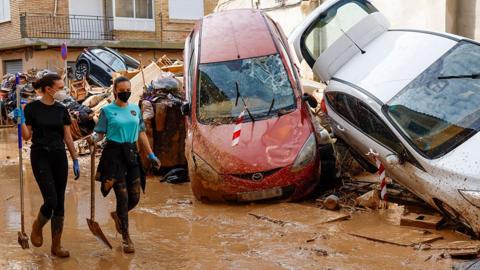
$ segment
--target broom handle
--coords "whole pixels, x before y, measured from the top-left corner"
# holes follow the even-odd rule
[[[23,234],[25,232],[24,219],[24,192],[23,171],[23,167],[22,144],[22,129],[21,116],[20,113],[17,119],[18,135],[18,139],[19,161],[19,166],[20,188],[21,210],[21,230]],[[16,74],[16,103],[18,110],[22,110],[21,106],[21,102],[20,87],[18,86],[19,82],[19,76],[20,75]]]
[[[91,220],[94,221],[95,215],[95,170],[95,145],[90,146],[91,158],[91,202],[91,206],[90,210]]]

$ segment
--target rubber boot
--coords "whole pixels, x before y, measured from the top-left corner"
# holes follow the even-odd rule
[[[51,221],[52,237],[52,244],[51,251],[52,255],[63,258],[68,257],[70,256],[69,251],[61,247],[61,238],[63,230],[64,221],[64,217],[53,216]]]
[[[121,222],[116,212],[114,211],[115,212],[111,212],[111,216],[114,221],[115,225],[115,227],[118,233],[122,235],[121,224]]]
[[[30,237],[33,246],[37,247],[41,247],[43,243],[43,234],[42,230],[44,226],[49,220],[50,219],[45,217],[41,214],[40,210],[38,214],[38,215],[32,226],[32,231]]]
[[[130,237],[128,232],[124,233],[122,235],[123,240],[122,245],[124,253],[134,253],[135,251],[134,245]]]

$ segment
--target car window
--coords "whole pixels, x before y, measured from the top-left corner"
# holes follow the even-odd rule
[[[391,121],[416,150],[428,158],[432,159],[440,157],[452,150],[476,134],[480,131],[480,74],[480,46],[476,43],[465,40],[464,39],[447,52],[421,74],[411,82],[387,103],[385,110]]]
[[[115,71],[126,70],[125,64],[124,64],[122,60],[117,57],[115,57],[111,59],[113,60],[110,65]]]
[[[204,123],[213,123],[217,124],[230,123],[235,120],[247,106],[250,115],[257,119],[275,117],[280,111],[289,112],[296,108],[296,100],[290,80],[282,60],[279,54],[213,63],[200,64],[198,68],[199,69],[197,97],[198,111],[197,118]]]
[[[353,106],[355,101],[353,98],[344,94],[339,93],[335,92],[330,92],[326,93],[326,100],[328,103],[334,110],[337,113],[353,125],[356,125],[356,121],[352,109],[347,104],[351,106]]]
[[[375,7],[368,3],[367,1],[350,1],[346,3],[342,1],[330,8],[318,18],[306,32],[304,36],[302,44],[306,50],[302,53],[308,63],[312,66],[320,55],[323,52],[346,32],[369,14],[377,11]]]
[[[356,107],[355,109],[358,126],[359,129],[394,152],[400,154],[404,152],[403,146],[398,140],[388,127],[369,106],[362,102],[359,99],[356,103]]]

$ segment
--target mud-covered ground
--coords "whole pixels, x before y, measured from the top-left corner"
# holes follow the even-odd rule
[[[148,179],[146,194],[142,195],[139,206],[130,213],[130,223],[132,238],[136,246],[136,254],[124,255],[120,249],[121,237],[115,233],[114,224],[109,215],[115,207],[113,193],[104,199],[97,191],[96,217],[104,232],[114,246],[113,250],[106,249],[95,240],[87,225],[86,220],[90,213],[89,156],[82,157],[82,177],[77,181],[69,180],[66,198],[66,225],[62,244],[71,251],[71,257],[65,260],[50,256],[50,229],[48,225],[44,231],[44,247],[22,250],[17,242],[17,233],[20,229],[20,205],[16,134],[14,129],[0,129],[0,177],[2,185],[0,189],[0,269],[209,269],[451,269],[453,261],[440,250],[417,250],[413,247],[382,243],[353,236],[352,233],[396,234],[398,239],[408,242],[409,238],[422,237],[426,233],[413,230],[407,234],[398,226],[403,207],[393,205],[389,210],[369,211],[357,211],[348,220],[329,222],[343,213],[318,209],[309,203],[299,204],[206,205],[194,200],[189,184],[175,185],[160,183],[158,178]],[[31,225],[42,203],[42,198],[31,172],[27,158],[25,164],[26,195],[25,212],[27,233],[31,232]],[[432,231],[436,235],[444,236],[444,240],[437,240],[435,244],[447,244],[453,241],[469,241],[466,236],[450,231]]]

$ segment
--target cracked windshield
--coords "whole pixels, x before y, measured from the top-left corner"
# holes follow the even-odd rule
[[[261,57],[210,64],[201,64],[199,67],[199,103],[198,116],[200,121],[205,122],[219,121],[224,122],[231,122],[247,107],[254,118],[264,118],[275,114],[282,110],[290,110],[295,108],[295,98],[291,84],[282,61],[279,55],[275,54]]]

